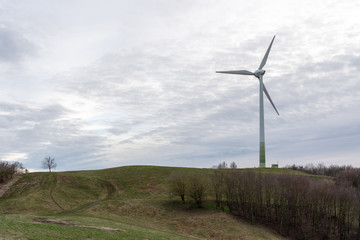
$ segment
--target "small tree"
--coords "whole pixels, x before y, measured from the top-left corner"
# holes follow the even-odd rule
[[[187,190],[188,194],[195,202],[198,206],[200,208],[202,208],[203,199],[204,199],[206,191],[208,187],[208,181],[207,177],[203,174],[198,172],[199,173],[195,173],[189,174],[187,183]]]
[[[9,162],[5,161],[0,161],[0,183],[3,183],[11,179],[16,173],[16,164],[10,164]]]
[[[50,156],[48,157],[46,157],[42,160],[41,165],[42,163],[42,168],[45,169],[49,169],[49,171],[50,173],[53,168],[56,168],[57,164],[55,162],[55,158],[51,158]]]
[[[216,206],[219,207],[222,205],[222,197],[224,190],[224,172],[221,170],[215,170],[215,171],[211,177],[211,182],[215,196],[215,198]]]
[[[219,169],[223,169],[227,168],[227,164],[224,160],[222,163],[219,163],[217,168]]]
[[[237,167],[237,165],[234,161],[230,163],[230,168],[232,169],[236,169]]]
[[[180,197],[183,203],[185,203],[185,192],[186,188],[187,174],[184,172],[174,172],[170,175],[169,179],[170,187],[171,194],[173,194]]]
[[[15,173],[22,173],[26,170],[25,169],[22,163],[17,161],[13,163],[13,165],[15,169]]]

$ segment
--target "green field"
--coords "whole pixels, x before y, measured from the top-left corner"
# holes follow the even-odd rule
[[[168,176],[175,171],[195,172],[200,171],[210,175],[214,170],[208,169],[179,168],[146,166],[130,166],[102,170],[49,173],[36,173],[24,174],[8,191],[0,200],[0,239],[284,239],[273,231],[262,226],[250,224],[225,212],[216,209],[211,201],[205,202],[205,208],[199,209],[189,200],[186,204],[182,204],[180,198],[169,195],[168,186]],[[257,169],[261,171],[282,174],[302,174],[293,170],[281,169]]]

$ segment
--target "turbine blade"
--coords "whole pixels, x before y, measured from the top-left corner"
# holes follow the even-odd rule
[[[219,73],[232,74],[249,75],[254,75],[254,73],[247,70],[236,70],[234,71],[216,71],[216,73]]]
[[[263,90],[268,99],[274,108],[278,115],[279,115],[279,113],[276,108],[267,90],[265,87],[264,83],[263,86]]]
[[[268,56],[272,46],[273,42],[275,38],[275,34],[268,48],[262,61],[259,67],[259,69],[262,69],[265,65],[267,61]]]

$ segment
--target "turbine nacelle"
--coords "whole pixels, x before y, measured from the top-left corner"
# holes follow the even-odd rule
[[[258,79],[260,76],[260,75],[264,75],[266,71],[262,69],[259,69],[255,71],[254,74]]]

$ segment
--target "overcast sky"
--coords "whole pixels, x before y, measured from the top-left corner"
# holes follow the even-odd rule
[[[279,112],[279,117],[265,98],[265,130],[267,167],[276,162],[280,165],[318,163],[360,166],[360,22],[359,18],[360,4],[358,0],[245,1],[193,0],[105,0],[22,0],[0,0],[0,160],[19,161],[32,171],[41,170],[40,161],[47,156],[55,157],[58,166],[56,171],[106,168],[128,165],[150,165],[196,167],[210,167],[224,161],[235,161],[239,167],[253,167],[259,165],[259,81],[252,76],[216,74],[215,70],[257,69],[273,36],[277,35],[265,68],[264,82]]]

